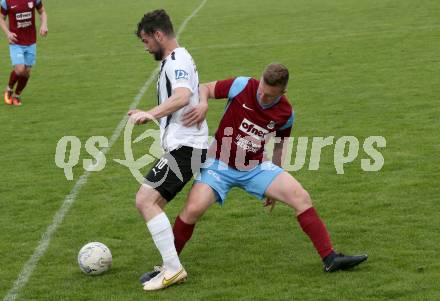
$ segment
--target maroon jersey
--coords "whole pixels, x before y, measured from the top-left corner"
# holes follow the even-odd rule
[[[8,16],[9,22],[9,30],[17,35],[18,42],[15,44],[27,46],[36,43],[35,11],[35,9],[39,9],[43,6],[41,0],[1,0],[1,12],[4,16]]]
[[[214,143],[216,158],[226,163],[232,167],[240,170],[252,168],[263,161],[264,146],[270,137],[289,137],[293,123],[294,115],[292,107],[284,95],[274,103],[268,106],[264,106],[257,101],[257,90],[259,85],[259,81],[255,79],[246,77],[239,77],[226,80],[217,81],[215,88],[215,98],[228,98],[229,100],[215,136],[216,143]]]

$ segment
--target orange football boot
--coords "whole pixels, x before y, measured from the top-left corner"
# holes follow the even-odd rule
[[[12,90],[10,90],[6,89],[4,92],[4,101],[6,105],[12,105]]]
[[[21,106],[22,104],[22,103],[19,96],[13,96],[12,99],[12,104],[15,106]]]

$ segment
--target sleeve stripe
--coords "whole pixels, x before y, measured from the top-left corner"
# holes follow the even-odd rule
[[[250,78],[251,77],[237,77],[234,81],[231,86],[228,94],[228,98],[232,100],[235,97],[244,90]]]
[[[293,111],[290,117],[287,121],[286,124],[285,124],[278,130],[283,130],[288,128],[291,127],[292,127],[295,117],[295,115]]]
[[[170,81],[166,73],[165,71],[166,82],[166,86],[168,99],[171,96],[172,92],[171,82]],[[170,123],[172,116],[172,114],[167,115],[166,124],[165,128],[167,128]]]

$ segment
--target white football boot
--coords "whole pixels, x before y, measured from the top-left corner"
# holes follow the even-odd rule
[[[144,290],[149,291],[158,290],[163,289],[174,284],[179,284],[185,282],[187,278],[187,274],[186,270],[182,266],[180,270],[176,272],[172,271],[168,271],[166,268],[162,268],[161,272],[157,275],[145,283],[143,287]]]

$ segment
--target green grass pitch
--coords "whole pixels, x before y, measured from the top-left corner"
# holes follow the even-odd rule
[[[311,244],[300,229],[290,209],[279,204],[269,216],[257,200],[239,190],[232,190],[224,207],[215,206],[202,218],[181,258],[189,273],[188,283],[159,292],[145,293],[138,282],[138,277],[161,260],[133,203],[138,184],[127,169],[112,160],[124,158],[122,136],[107,154],[107,164],[104,170],[91,174],[51,241],[47,251],[18,295],[17,300],[381,300],[439,300],[440,184],[440,98],[440,2],[433,0],[402,0],[340,1],[308,0],[251,1],[209,0],[181,33],[180,43],[193,54],[202,82],[242,75],[258,77],[266,64],[274,61],[286,64],[294,75],[287,92],[296,112],[293,137],[356,136],[361,142],[368,136],[384,136],[388,145],[381,151],[386,162],[380,172],[366,172],[361,169],[361,159],[367,157],[361,148],[358,158],[345,166],[345,175],[337,175],[333,163],[334,145],[323,149],[319,171],[309,171],[306,166],[293,174],[311,194],[315,205],[329,230],[336,248],[347,253],[369,253],[369,261],[352,271],[330,274],[323,273],[320,261]],[[82,159],[91,157],[82,148],[80,164],[74,168],[74,181],[67,181],[62,170],[53,163],[58,139],[67,135],[79,136],[83,146],[90,136],[110,136],[156,65],[133,33],[143,12],[162,7],[168,10],[177,29],[201,2],[197,0],[179,1],[95,1],[66,1],[44,0],[50,23],[48,39],[39,39],[37,61],[20,108],[0,105],[0,299],[6,296],[66,197],[83,172]],[[88,241],[101,241],[109,246],[113,254],[113,268],[98,278],[81,274],[76,262],[77,251]],[[9,53],[5,36],[0,34],[0,88],[6,85],[10,70]],[[215,131],[225,102],[211,102],[208,119],[211,134]],[[189,186],[165,209],[172,222],[185,201]],[[156,103],[154,83],[144,95],[139,108],[149,108]],[[144,150],[140,145],[136,150],[138,155]]]

